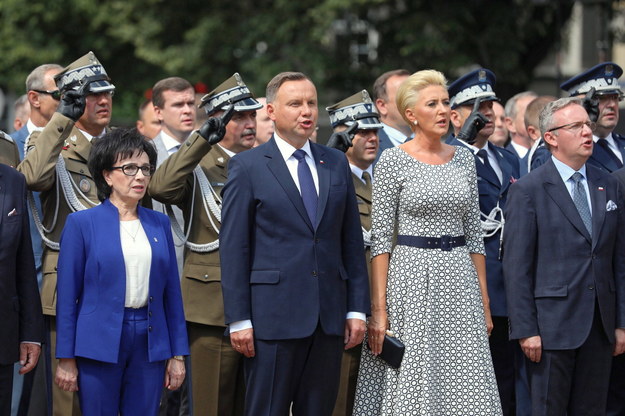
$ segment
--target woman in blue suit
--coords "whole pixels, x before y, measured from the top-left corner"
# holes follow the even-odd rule
[[[90,154],[89,167],[102,203],[96,207],[71,214],[63,230],[58,266],[57,301],[57,357],[59,361],[55,382],[66,391],[78,391],[82,412],[86,415],[156,415],[163,382],[172,391],[180,386],[186,374],[182,355],[188,355],[188,343],[175,254],[168,217],[138,205],[144,196],[156,162],[156,151],[136,130],[116,129],[95,141]]]

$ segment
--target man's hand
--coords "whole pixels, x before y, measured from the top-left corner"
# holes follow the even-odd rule
[[[225,135],[226,131],[226,126],[233,116],[234,110],[234,104],[231,104],[220,117],[210,117],[200,128],[198,132],[209,144],[214,145],[221,141]]]
[[[366,329],[366,324],[364,320],[358,319],[347,319],[345,325],[345,335],[344,340],[345,346],[345,350],[347,350],[361,344],[363,340]]]
[[[251,358],[255,356],[254,341],[253,332],[253,328],[250,328],[239,331],[230,333],[231,344],[234,350],[242,354],[247,358]]]
[[[615,343],[613,353],[614,357],[615,356],[619,355],[625,352],[625,329],[621,328],[616,328],[615,331]]]
[[[475,101],[472,111],[466,120],[461,130],[456,137],[462,140],[471,145],[475,143],[478,132],[490,121],[483,115],[479,111],[481,100],[480,96]]]
[[[542,350],[542,344],[540,336],[530,336],[532,337],[523,338],[519,340],[520,345],[524,353],[531,361],[536,363],[540,362],[541,358]]]
[[[354,122],[347,130],[339,132],[334,132],[331,136],[327,144],[328,147],[334,148],[343,152],[344,153],[353,145],[352,142],[355,136],[359,126],[358,122]]]
[[[75,358],[61,358],[58,363],[55,378],[55,382],[62,390],[67,391],[74,392],[78,391],[78,386],[77,382],[78,378],[78,371]]]
[[[599,105],[599,101],[595,95],[596,90],[593,86],[588,93],[583,97],[582,104],[588,114],[589,118],[592,122],[596,122],[598,119],[600,114]]]
[[[57,112],[76,122],[84,114],[86,103],[86,93],[90,83],[85,83],[77,90],[70,89],[70,90],[64,92],[58,105]]]
[[[170,390],[175,390],[179,388],[182,384],[184,380],[186,373],[185,365],[184,361],[179,360],[174,358],[170,358],[167,363],[164,382],[165,387]]]
[[[19,371],[19,374],[25,374],[29,372],[34,369],[37,364],[40,354],[41,350],[41,346],[31,343],[20,343],[20,357],[19,361],[22,366]]]

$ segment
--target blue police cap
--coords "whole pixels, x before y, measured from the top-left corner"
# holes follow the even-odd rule
[[[454,109],[461,105],[472,105],[478,97],[483,101],[499,101],[493,89],[496,82],[495,74],[491,71],[484,68],[480,68],[469,73],[461,77],[452,83],[448,88],[451,108]]]
[[[594,87],[597,95],[614,94],[622,94],[618,80],[623,72],[622,68],[618,65],[612,62],[605,62],[595,66],[584,72],[566,81],[560,85],[561,89],[565,90],[572,96],[574,96],[587,93],[590,89]]]

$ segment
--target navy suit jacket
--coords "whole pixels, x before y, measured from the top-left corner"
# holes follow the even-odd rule
[[[379,147],[378,152],[375,159],[373,163],[374,166],[376,164],[379,159],[383,151],[389,148],[393,148],[394,146],[386,132],[385,133],[384,129],[379,129],[378,131]]]
[[[228,166],[229,178],[223,190],[222,225],[220,233],[220,253],[226,325],[238,321],[250,319],[254,327],[254,337],[263,340],[274,340],[304,338],[311,335],[320,323],[325,334],[343,336],[347,311],[369,313],[369,291],[360,220],[350,168],[343,153],[314,143],[310,143],[318,174],[319,192],[316,224],[311,224],[299,192],[273,137],[266,144],[238,154],[231,159]]]
[[[527,159],[529,154],[529,150],[524,157],[520,157],[520,156],[514,147],[510,142],[505,148],[505,150],[506,150],[516,157],[517,160],[519,165],[519,172],[521,176],[523,176],[528,173],[528,161]]]
[[[588,160],[588,163],[593,165],[605,171],[610,173],[615,171],[619,169],[619,168],[611,156],[606,152],[610,151],[595,143],[593,147],[593,152],[591,156]],[[625,154],[625,137],[612,132],[612,136],[622,155]]]
[[[43,318],[37,283],[29,230],[29,224],[26,206],[26,186],[24,176],[9,166],[0,163],[0,307],[2,319],[0,321],[0,365],[11,364],[19,359],[19,345],[21,341],[43,342]]]
[[[480,212],[488,215],[499,203],[500,208],[504,209],[506,205],[509,186],[520,177],[518,159],[515,155],[489,142],[489,149],[495,154],[502,173],[502,184],[491,170],[487,168],[478,156],[474,155],[476,166],[478,185]],[[507,316],[507,307],[503,273],[500,252],[500,244],[501,230],[492,236],[484,238],[486,253],[487,281],[491,314],[495,316]],[[446,142],[451,145],[469,147],[452,135]],[[506,228],[504,232],[508,232]]]
[[[126,274],[121,245],[118,209],[106,199],[101,205],[69,215],[62,234],[58,265],[57,298],[57,358],[73,358],[78,356],[111,363],[118,362],[125,304]],[[138,215],[151,246],[152,254],[149,280],[148,317],[148,355],[150,362],[165,360],[177,355],[189,355],[189,350],[176,259],[169,220],[165,215],[139,206]]]
[[[568,191],[553,162],[550,158],[545,164],[532,171],[511,186],[508,200],[504,241],[504,268],[509,310],[510,339],[518,339],[539,335],[544,349],[564,350],[577,348],[586,340],[592,325],[596,302],[598,301],[603,327],[609,340],[614,343],[614,328],[625,326],[625,206],[621,187],[616,178],[586,163],[592,211],[592,238],[588,233]]]

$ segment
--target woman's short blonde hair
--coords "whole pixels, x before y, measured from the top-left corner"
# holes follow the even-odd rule
[[[397,91],[396,98],[396,103],[398,110],[404,119],[408,124],[412,123],[408,120],[405,114],[406,109],[413,107],[416,103],[418,99],[420,91],[425,88],[431,86],[441,86],[447,89],[447,80],[442,72],[435,70],[429,69],[416,72],[407,78],[400,86]]]

